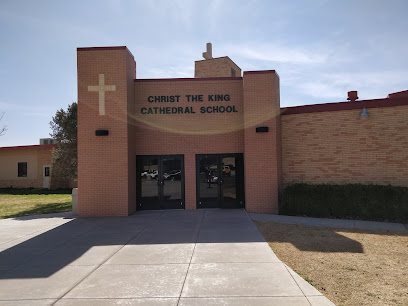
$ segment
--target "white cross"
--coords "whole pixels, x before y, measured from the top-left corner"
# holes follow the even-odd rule
[[[92,86],[88,86],[88,91],[95,91],[99,92],[99,115],[105,115],[105,91],[116,91],[116,86],[114,85],[105,85],[105,81],[104,74],[99,74],[99,85]]]

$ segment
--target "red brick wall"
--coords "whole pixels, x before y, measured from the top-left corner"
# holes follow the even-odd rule
[[[344,183],[385,184],[408,186],[408,120],[408,105],[376,108],[367,108],[368,118],[364,120],[360,118],[361,109],[291,114],[282,116],[282,140],[283,156],[282,160],[284,183],[288,184],[298,182],[340,184]]]
[[[91,49],[78,49],[78,176],[79,198],[78,212],[79,216],[128,215],[129,211],[129,200],[133,195],[129,196],[129,164],[128,159],[129,155],[128,136],[128,100],[131,96],[128,91],[129,77],[134,75],[130,71],[133,66],[131,56],[126,48],[112,48],[108,49],[95,48]],[[88,92],[88,85],[99,85],[99,74],[105,74],[105,85],[116,85],[116,92],[105,92],[106,110],[106,115],[99,116],[99,106],[98,92]],[[97,129],[109,130],[109,136],[94,136]]]
[[[136,80],[135,85],[136,117],[137,123],[136,132],[136,155],[184,154],[185,168],[185,183],[186,209],[196,209],[196,181],[195,154],[244,153],[243,119],[242,78],[220,78],[218,79],[160,80],[151,81],[147,80]],[[143,107],[158,107],[193,107],[196,112],[195,114],[159,114],[142,115],[139,110]],[[237,112],[212,114],[207,113],[201,114],[199,109],[203,106],[235,106]],[[149,103],[146,99],[150,96],[167,96],[170,95],[181,95],[179,103]],[[230,101],[218,102],[207,102],[209,94],[230,94]],[[203,102],[187,102],[185,94],[203,95]]]
[[[278,198],[281,179],[280,142],[280,122],[279,118],[280,112],[279,83],[279,76],[273,71],[258,71],[256,72],[244,72],[243,82],[244,102],[245,148],[244,153],[245,175],[245,186],[246,208],[248,212],[269,213],[278,213]],[[256,133],[256,127],[265,126],[269,128],[269,133]]]

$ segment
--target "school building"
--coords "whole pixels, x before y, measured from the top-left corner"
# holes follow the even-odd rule
[[[228,57],[213,58],[209,44],[203,60],[195,61],[195,78],[151,79],[137,79],[135,58],[126,47],[108,47],[78,48],[78,216],[123,216],[132,214],[138,210],[162,209],[243,208],[250,212],[278,214],[279,193],[284,186],[295,182],[340,184],[345,183],[386,184],[408,186],[408,91],[390,94],[387,98],[359,101],[356,92],[349,92],[349,102],[333,103],[280,108],[279,77],[275,70],[243,71]]]

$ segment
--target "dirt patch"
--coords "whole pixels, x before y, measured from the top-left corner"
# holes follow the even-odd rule
[[[284,262],[331,300],[338,305],[408,305],[408,234],[402,232],[337,229],[299,225],[294,225],[263,222],[256,222],[259,229],[277,256]]]

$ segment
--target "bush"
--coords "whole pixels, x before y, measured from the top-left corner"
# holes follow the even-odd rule
[[[388,221],[405,222],[408,220],[408,187],[403,187],[387,185],[374,185],[352,184],[337,185],[321,184],[316,185],[301,183],[291,185],[287,186],[284,190],[282,199],[280,203],[280,214],[302,216],[332,218],[345,218]]]

